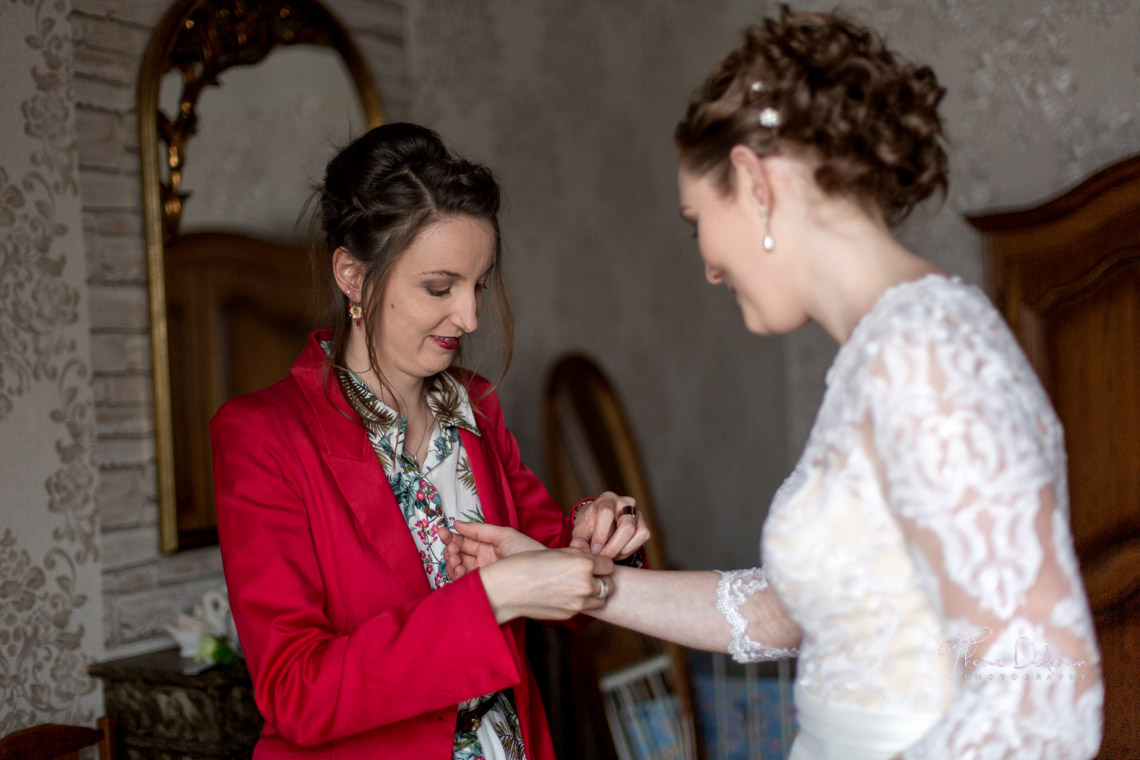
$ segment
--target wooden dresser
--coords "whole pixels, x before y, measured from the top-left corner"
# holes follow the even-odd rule
[[[251,680],[243,659],[228,666],[216,666],[198,674],[188,675],[183,672],[184,661],[176,648],[153,653],[95,664],[89,668],[90,674],[103,682],[107,715],[114,726],[117,759],[130,760],[249,760],[264,722],[254,704]]]

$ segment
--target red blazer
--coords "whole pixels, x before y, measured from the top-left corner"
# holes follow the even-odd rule
[[[525,657],[523,620],[501,626],[496,622],[478,573],[472,573],[431,593],[418,553],[383,470],[355,414],[343,398],[333,372],[322,380],[324,353],[318,342],[328,331],[316,331],[289,376],[266,389],[232,399],[212,418],[211,427],[219,536],[231,607],[252,678],[256,702],[266,721],[254,758],[451,758],[458,702],[513,686],[528,760],[554,760],[542,704]],[[474,405],[481,436],[460,429],[487,522],[512,526],[552,547],[568,544],[570,525],[536,476],[521,462],[516,441],[505,425],[499,401],[493,394]],[[459,372],[469,382],[473,401],[488,387],[485,379]]]

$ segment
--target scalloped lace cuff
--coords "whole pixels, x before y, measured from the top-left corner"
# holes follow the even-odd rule
[[[736,662],[743,663],[786,658],[796,656],[798,650],[768,647],[749,638],[747,634],[748,621],[740,612],[740,608],[747,597],[768,587],[768,583],[762,567],[731,571],[718,571],[721,576],[717,589],[717,608],[730,624],[732,639],[727,650]]]

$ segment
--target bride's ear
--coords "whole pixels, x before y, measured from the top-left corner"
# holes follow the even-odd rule
[[[742,198],[748,198],[760,205],[770,208],[772,204],[772,185],[766,161],[749,148],[743,145],[737,145],[731,150],[729,158],[734,174],[738,196]]]

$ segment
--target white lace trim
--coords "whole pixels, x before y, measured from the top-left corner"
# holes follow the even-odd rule
[[[769,584],[761,567],[731,571],[718,571],[721,576],[717,589],[717,608],[730,624],[732,639],[728,647],[728,652],[737,663],[745,663],[796,657],[797,650],[793,648],[778,648],[766,646],[749,638],[747,634],[748,621],[739,611],[747,597],[767,588]]]

